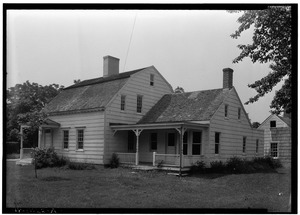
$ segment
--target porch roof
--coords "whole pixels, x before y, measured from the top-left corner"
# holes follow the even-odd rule
[[[201,127],[209,127],[210,122],[208,121],[183,121],[181,122],[173,122],[155,123],[135,124],[118,124],[110,123],[110,127],[115,131],[126,130],[132,130],[139,129],[144,130],[163,129],[168,129],[172,128],[176,129],[183,127],[185,128],[198,129]]]
[[[54,121],[50,119],[46,119],[40,127],[43,128],[58,128],[60,127],[60,123]]]

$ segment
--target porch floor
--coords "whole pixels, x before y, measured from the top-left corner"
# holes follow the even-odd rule
[[[146,170],[144,171],[153,170],[163,170],[173,172],[179,172],[180,170],[180,167],[175,165],[162,165],[161,167],[153,166],[154,165],[150,162],[140,162],[139,165],[131,164],[121,164],[121,166],[127,167],[138,170]],[[190,170],[190,167],[183,167],[181,170],[182,172],[186,172]]]

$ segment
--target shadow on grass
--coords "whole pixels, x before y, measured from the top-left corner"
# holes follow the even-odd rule
[[[71,179],[67,178],[60,177],[54,176],[48,176],[50,177],[45,177],[40,179],[40,180],[45,181],[68,181]]]

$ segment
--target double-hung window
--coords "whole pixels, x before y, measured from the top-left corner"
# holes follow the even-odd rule
[[[202,133],[200,132],[193,132],[193,136],[192,139],[193,137],[192,141],[193,139],[192,148],[192,155],[201,155],[201,141],[202,137],[201,139]]]
[[[152,151],[156,151],[157,149],[157,133],[151,133],[150,138],[150,150]]]
[[[137,113],[141,113],[142,111],[142,104],[143,96],[141,95],[137,95]]]
[[[241,108],[238,108],[238,118],[240,121],[241,117]]]
[[[77,149],[79,150],[83,150],[84,146],[84,129],[78,129],[77,132]]]
[[[219,154],[220,144],[220,132],[215,132],[215,154]]]
[[[246,153],[246,138],[244,135],[243,139],[243,143],[242,152],[245,153]]]
[[[226,103],[224,111],[224,115],[227,119],[228,115],[228,105]]]
[[[150,74],[150,86],[154,86],[154,74]]]
[[[63,130],[63,147],[64,149],[68,149],[69,147],[69,130]]]
[[[276,158],[278,158],[278,143],[276,142],[271,142],[271,150],[270,154],[271,152],[271,157]]]
[[[125,95],[121,95],[121,107],[120,107],[123,112],[125,110],[126,100],[126,96]]]

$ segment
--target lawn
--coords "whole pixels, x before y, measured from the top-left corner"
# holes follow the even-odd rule
[[[280,173],[264,173],[233,175],[207,175],[204,177],[186,177],[180,178],[175,176],[169,175],[164,172],[157,172],[153,171],[147,172],[123,168],[113,169],[108,169],[98,165],[95,170],[70,170],[62,168],[47,168],[38,170],[38,179],[35,178],[33,166],[16,166],[15,162],[7,161],[6,188],[6,206],[9,208],[21,208],[25,207],[36,208],[201,208],[239,208],[243,209],[252,208],[263,208],[268,210],[268,212],[287,212],[290,195],[290,173],[278,174]]]

